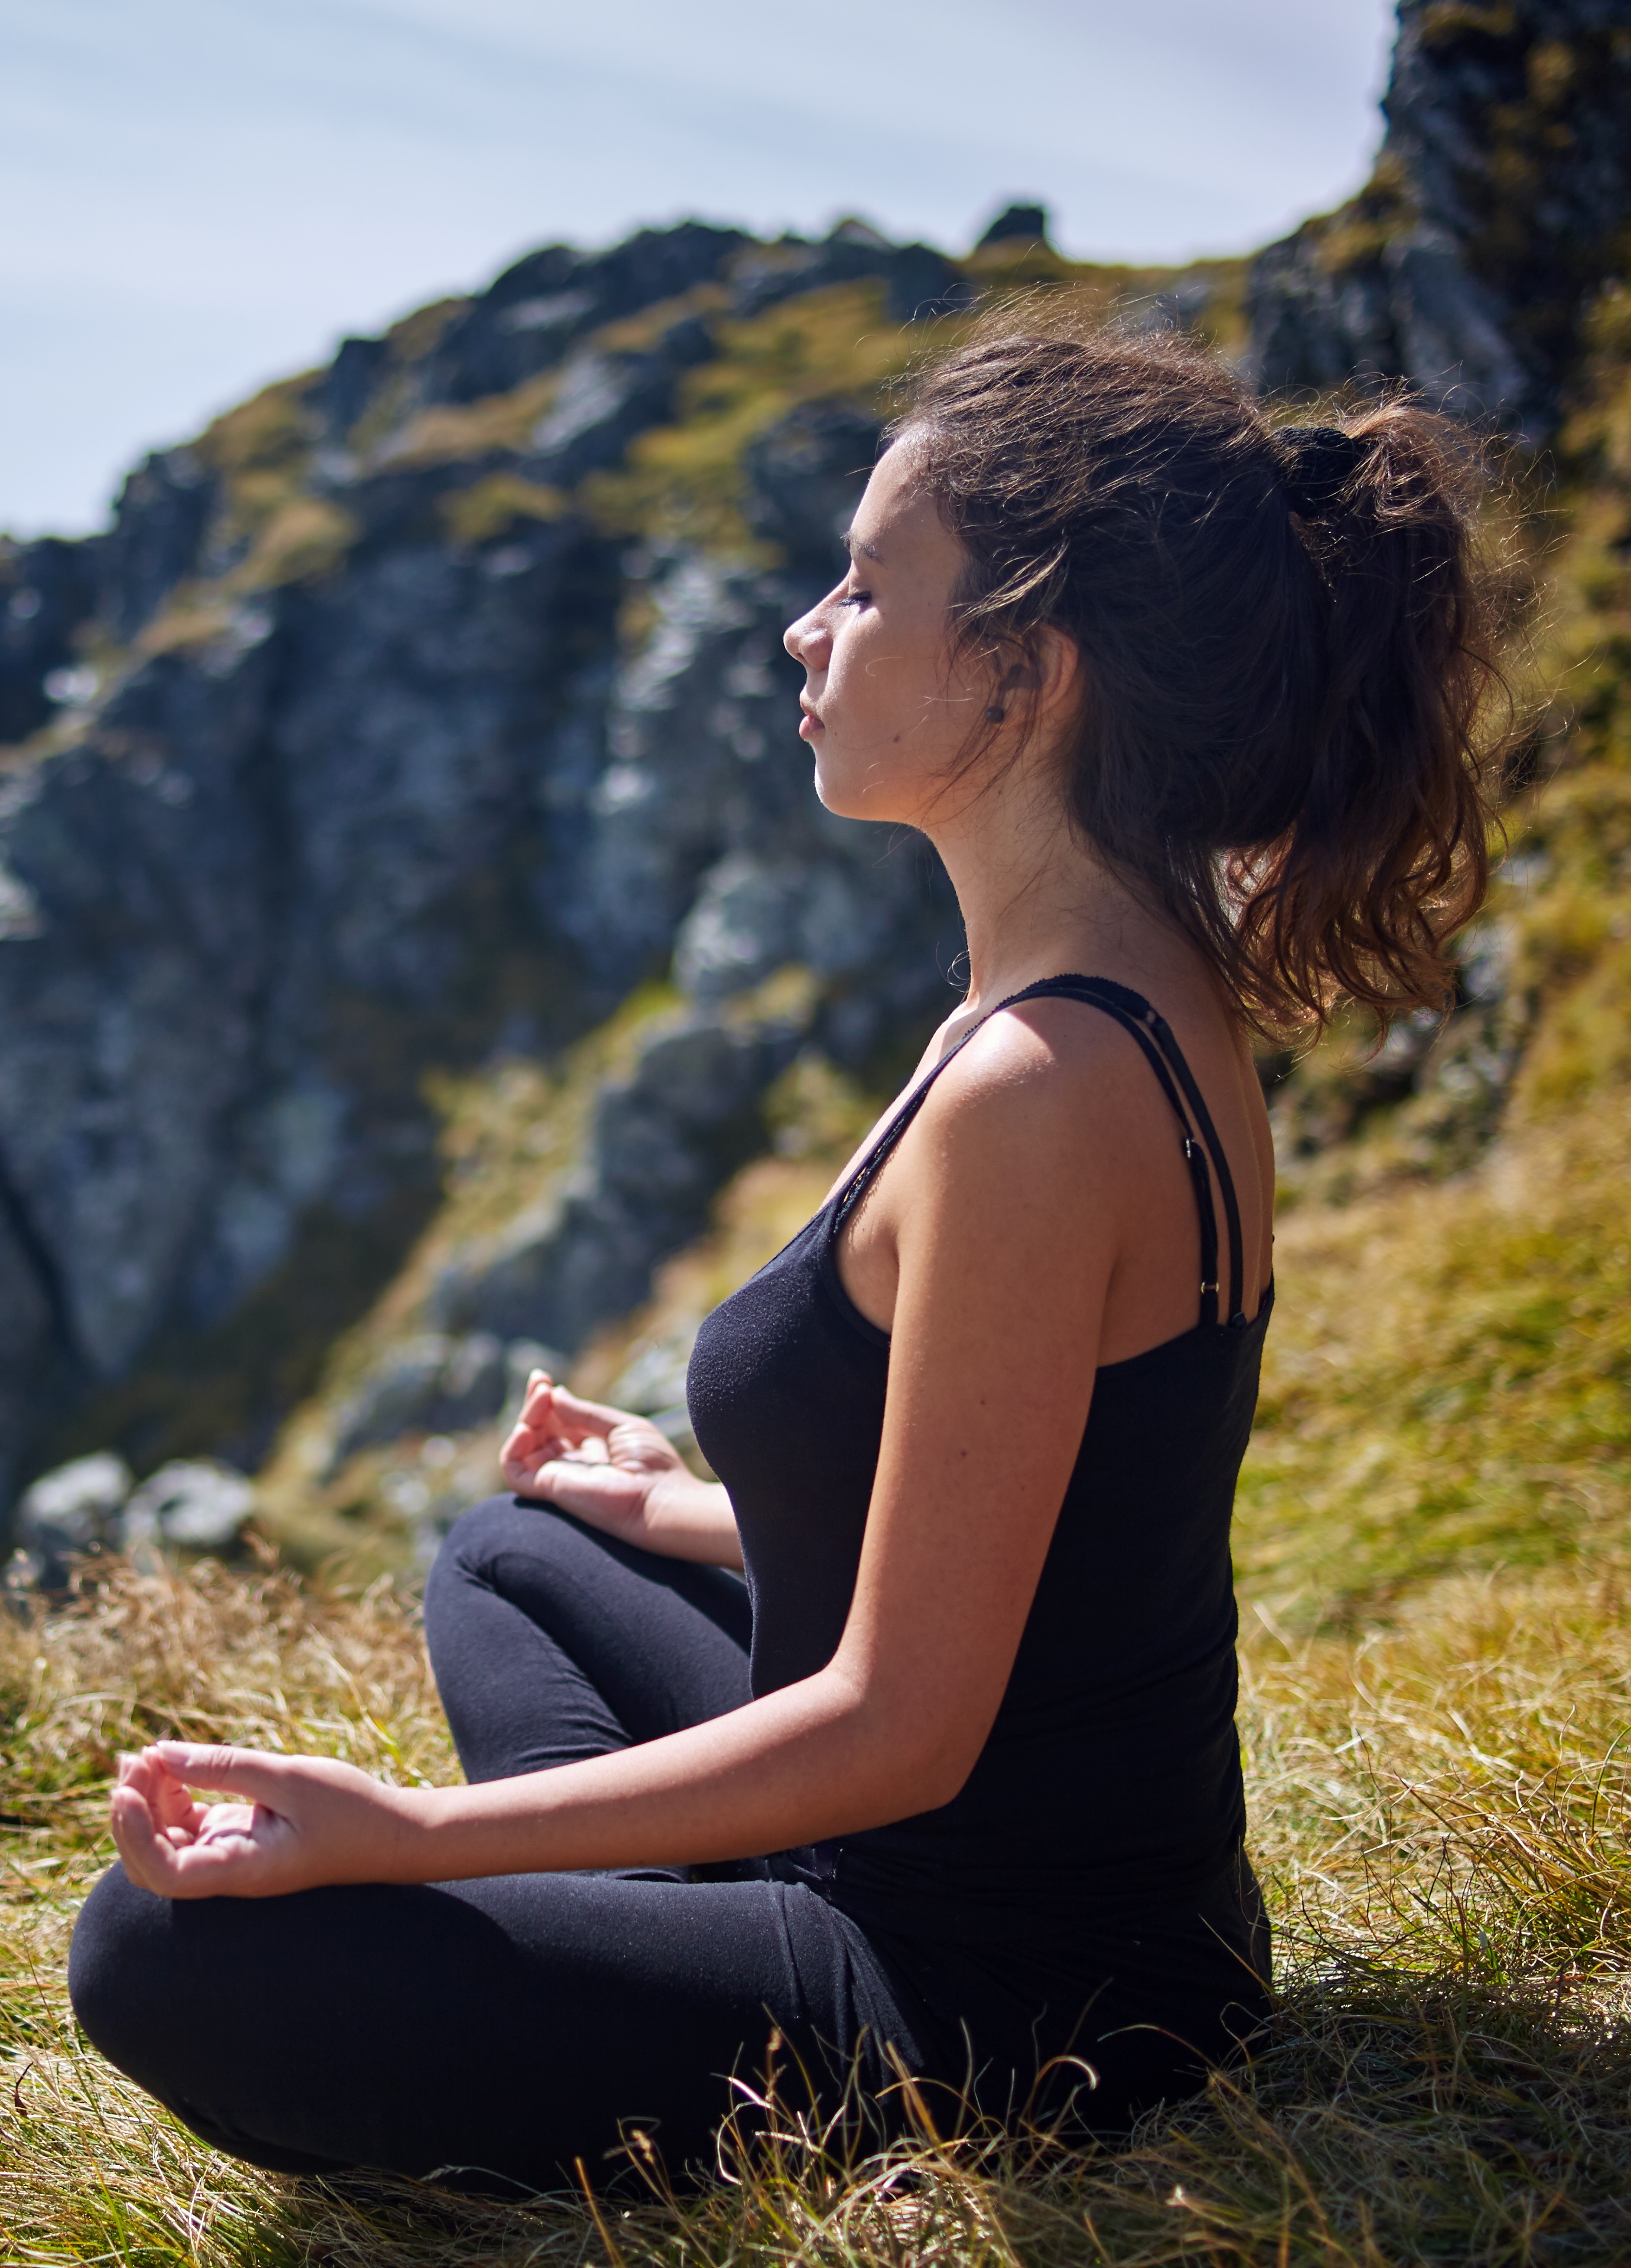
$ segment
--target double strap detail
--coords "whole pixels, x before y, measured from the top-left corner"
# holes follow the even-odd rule
[[[1170,1027],[1142,996],[1110,980],[1067,973],[1033,983],[998,1004],[990,1015],[1036,998],[1069,998],[1096,1008],[1117,1022],[1137,1042],[1174,1111],[1197,1202],[1201,1248],[1200,1323],[1214,1325],[1219,1322],[1219,1236],[1212,1189],[1214,1174],[1222,1199],[1229,1261],[1229,1325],[1245,1329],[1243,1230],[1237,1197],[1225,1152],[1198,1084]],[[926,1074],[835,1198],[833,1221],[834,1233],[880,1170],[918,1111],[934,1080],[990,1018],[982,1018]]]

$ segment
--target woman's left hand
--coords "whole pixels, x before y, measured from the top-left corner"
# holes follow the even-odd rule
[[[424,1830],[424,1795],[387,1786],[351,1765],[325,1758],[279,1756],[240,1749],[161,1741],[137,1756],[122,1756],[112,1802],[113,1834],[127,1873],[140,1887],[169,1898],[272,1896],[324,1884],[424,1879],[411,1862]],[[194,1787],[220,1792],[240,1800],[209,1806],[193,1800]]]

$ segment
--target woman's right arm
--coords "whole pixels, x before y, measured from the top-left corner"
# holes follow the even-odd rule
[[[661,1556],[741,1570],[742,1563],[734,1517],[724,1486],[697,1480],[666,1437],[648,1419],[578,1398],[539,1371],[531,1375],[520,1417],[503,1447],[501,1464],[506,1482],[521,1496],[543,1498],[590,1526]]]

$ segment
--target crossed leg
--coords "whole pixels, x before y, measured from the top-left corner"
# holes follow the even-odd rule
[[[887,2080],[883,2042],[918,2059],[911,2023],[860,1929],[805,1887],[774,1880],[690,1881],[683,1870],[510,1876],[442,1885],[336,1887],[275,1898],[172,1903],[136,1888],[115,1866],[87,1899],[75,1932],[69,1982],[80,2022],[102,2052],[210,2142],[274,2170],[322,2172],[358,2164],[476,2185],[558,2186],[579,2158],[602,2177],[632,2125],[653,2135],[673,2172],[711,2161],[715,2128],[736,2098],[731,2078],[760,2071],[772,2026],[787,2043],[789,2066],[819,2073],[861,2049],[872,2084]],[[540,1769],[697,1723],[748,1699],[749,1602],[729,1574],[664,1560],[612,1542],[546,1507],[499,1497],[468,1513],[449,1536],[426,1588],[426,1638],[461,1759],[473,1781]]]

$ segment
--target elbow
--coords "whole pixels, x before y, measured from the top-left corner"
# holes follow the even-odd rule
[[[915,1796],[913,1810],[934,1810],[950,1803],[962,1793],[972,1771],[978,1752],[978,1748],[962,1745],[951,1749],[943,1748],[922,1762],[911,1784]]]
[[[973,1771],[973,1764],[951,1771],[930,1771],[905,1785],[902,1800],[890,1813],[891,1819],[913,1819],[920,1812],[937,1812],[948,1803],[954,1803],[969,1783],[969,1771]]]
[[[851,1800],[858,1799],[867,1817],[853,1822],[852,1832],[941,1808],[954,1800],[968,1782],[989,1731],[989,1720],[956,1705],[962,1696],[940,1705],[922,1690],[880,1692],[865,1679],[849,1680],[835,1664],[829,1672],[841,1692],[836,1714],[848,1727],[842,1744],[849,1760],[844,1774]]]
[[[966,1734],[962,1728],[919,1724],[908,1729],[896,1721],[887,1721],[875,1727],[876,1786],[889,1822],[940,1808],[954,1800],[966,1785],[980,1751],[982,1739]]]

